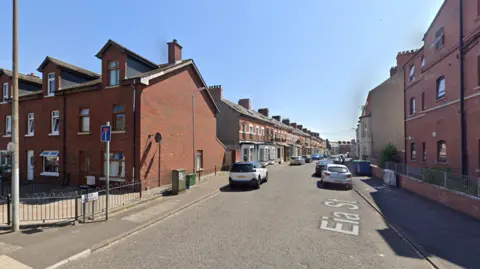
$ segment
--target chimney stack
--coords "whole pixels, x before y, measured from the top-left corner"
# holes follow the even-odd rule
[[[307,128],[303,128],[302,131],[306,133],[308,133],[308,129]]]
[[[172,40],[174,41],[166,43],[168,44],[168,63],[170,64],[174,64],[177,62],[182,60],[182,46],[179,44],[178,43],[176,39],[174,39]]]
[[[283,124],[290,126],[290,120],[288,118],[284,118],[282,121]]]
[[[415,55],[417,51],[416,50],[412,50],[410,51],[403,51],[398,53],[396,58],[397,62],[397,69],[398,67],[401,71],[402,70],[405,64]]]
[[[281,116],[273,116],[272,118],[280,122],[281,122]]]
[[[208,87],[208,91],[212,96],[215,102],[218,102],[222,100],[223,96],[221,85],[213,85]]]
[[[297,125],[297,129],[302,130],[303,126],[304,125]]]
[[[398,68],[396,67],[391,67],[390,72],[390,77],[391,77],[397,73]]]
[[[263,115],[268,118],[269,116],[269,109],[267,108],[261,108],[263,109],[258,109],[258,113],[262,114]]]
[[[290,126],[296,129],[297,127],[297,123],[290,123]]]
[[[249,98],[243,98],[245,99],[241,99],[238,101],[238,105],[242,106],[243,107],[248,110],[251,110],[251,102]]]

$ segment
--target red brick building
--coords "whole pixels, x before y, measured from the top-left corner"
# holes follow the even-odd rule
[[[450,168],[455,172],[462,172],[462,131],[460,106],[462,85],[464,92],[464,109],[466,132],[464,159],[465,169],[464,173],[474,176],[480,176],[480,47],[478,43],[480,35],[480,1],[463,1],[463,7],[460,11],[459,0],[445,0],[424,36],[424,45],[405,65],[405,94],[406,160],[409,165],[420,167],[439,167]],[[463,50],[460,49],[460,16],[463,23]],[[461,69],[462,51],[463,51],[463,73]]]
[[[240,99],[237,104],[223,98],[223,91],[221,86],[213,86],[208,89],[222,112],[218,114],[217,121],[218,128],[217,136],[233,154],[229,161],[230,163],[238,161],[259,161],[265,164],[271,164],[278,163],[289,160],[289,157],[310,154],[319,150],[322,141],[318,133],[314,133],[305,128],[301,125],[294,123],[290,123],[289,119],[283,119],[279,116],[270,117],[268,108],[262,108],[255,111],[252,106],[250,99]]]
[[[20,101],[19,115],[20,151],[20,177],[22,181],[71,185],[87,185],[87,177],[95,179],[89,184],[102,185],[105,174],[105,144],[100,142],[100,126],[109,121],[112,126],[110,173],[112,181],[125,181],[140,180],[153,186],[170,183],[172,169],[185,168],[189,173],[195,169],[207,175],[222,165],[224,147],[216,138],[216,115],[219,111],[209,92],[205,90],[207,86],[193,60],[181,58],[182,47],[174,40],[168,44],[168,63],[156,64],[110,39],[97,54],[101,64],[101,75],[50,57],[46,58],[37,70],[42,73],[42,79],[29,75],[21,75],[19,79]],[[11,106],[10,97],[11,71],[1,69],[0,80],[5,98],[0,107],[0,122],[4,135],[0,140],[0,148],[4,149],[11,140]],[[160,133],[163,138],[159,144],[154,141],[155,133]],[[195,130],[192,119],[192,100],[194,96]],[[3,151],[1,161],[4,165],[9,160]]]

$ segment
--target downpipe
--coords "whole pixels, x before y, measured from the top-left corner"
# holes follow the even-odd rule
[[[465,115],[465,100],[464,77],[464,53],[463,30],[463,0],[459,0],[459,50],[460,72],[460,110],[461,132],[461,175],[468,175],[468,160],[467,137],[467,129]]]

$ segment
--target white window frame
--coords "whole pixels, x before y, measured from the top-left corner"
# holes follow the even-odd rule
[[[27,136],[34,136],[34,113],[28,113],[27,118]]]
[[[120,70],[119,61],[117,60],[113,60],[108,62],[108,73],[109,71],[108,86],[111,87],[118,86],[120,83]],[[112,81],[112,77],[113,79],[112,73],[115,77],[116,79],[113,83]]]
[[[446,93],[446,80],[445,76],[441,76],[437,79],[436,84],[436,99],[440,99],[444,97],[445,97]],[[441,89],[440,85],[443,85],[443,89],[442,91]],[[442,83],[443,80],[443,84]]]
[[[110,169],[112,170],[113,165],[111,164],[116,163],[118,163],[118,167],[120,168],[120,176],[113,176],[111,173],[110,177],[124,180],[125,179],[126,167],[126,157],[124,152],[119,151],[117,152],[110,152],[110,160],[109,158],[110,164]],[[106,172],[107,172],[106,168],[107,158],[106,159],[107,153],[104,152],[103,161],[104,168],[103,169],[103,175],[106,176]],[[122,158],[120,159],[115,158],[114,159],[115,155],[122,156]]]
[[[59,151],[43,151],[40,155],[42,158],[42,171],[40,175],[45,176],[54,176],[58,177],[59,176],[59,172],[46,172],[45,170],[46,158],[57,158],[58,161],[59,157]],[[59,164],[58,166],[60,166]]]
[[[255,134],[258,135],[259,133],[259,126],[256,126],[255,129]]]
[[[10,94],[9,85],[8,83],[4,83],[3,86],[3,102],[7,102],[10,98]]]
[[[12,125],[12,119],[11,115],[7,115],[5,119],[5,132],[4,136],[6,137],[10,137],[11,135],[12,127],[11,129]]]
[[[265,136],[265,130],[263,126],[261,129],[261,133],[262,137]]]
[[[415,80],[415,65],[413,65],[410,67],[409,76],[409,81],[412,82]]]
[[[59,110],[56,110],[51,112],[51,135],[58,135],[60,130],[60,115]],[[55,120],[58,120],[58,130],[54,130],[55,128]]]
[[[253,129],[254,131],[253,126],[253,125],[249,125],[249,133],[253,134]]]
[[[414,115],[416,112],[416,100],[413,96],[410,100],[410,115]]]
[[[421,68],[424,68],[425,64],[425,58],[423,55],[421,58]]]
[[[55,73],[48,73],[47,78],[47,82],[48,96],[53,96],[56,90],[56,80]],[[52,87],[52,83],[50,82],[53,82],[53,90]]]
[[[84,107],[80,108],[79,116],[80,120],[80,130],[78,130],[82,133],[90,133],[91,128],[90,115],[90,108],[88,107]],[[85,119],[88,118],[88,130],[84,130],[87,129],[84,125],[84,119]],[[84,113],[84,111],[87,111],[87,113]]]

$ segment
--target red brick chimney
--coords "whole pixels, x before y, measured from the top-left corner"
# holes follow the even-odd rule
[[[242,106],[243,107],[248,110],[251,110],[251,102],[249,98],[243,98],[245,99],[241,99],[238,101],[238,105]]]
[[[290,126],[294,128],[297,128],[297,123],[290,123]]]
[[[281,116],[273,116],[272,118],[280,122],[281,122]]]
[[[174,64],[178,61],[182,60],[182,46],[179,44],[178,43],[176,39],[174,39],[172,40],[174,41],[166,43],[168,44],[168,63],[170,64]]]
[[[290,126],[290,120],[288,118],[284,118],[282,121],[283,124]]]
[[[263,115],[268,118],[269,116],[269,109],[267,108],[261,108],[263,109],[258,109],[258,113],[262,114]]]
[[[418,50],[412,50],[408,51],[403,51],[398,53],[396,58],[397,60],[397,69],[398,67],[401,71],[402,70],[404,65],[415,55]]]
[[[221,85],[213,85],[208,87],[208,91],[212,96],[215,101],[216,102],[221,101],[223,97],[223,95]]]
[[[304,125],[297,125],[297,129],[302,130],[303,126]]]

